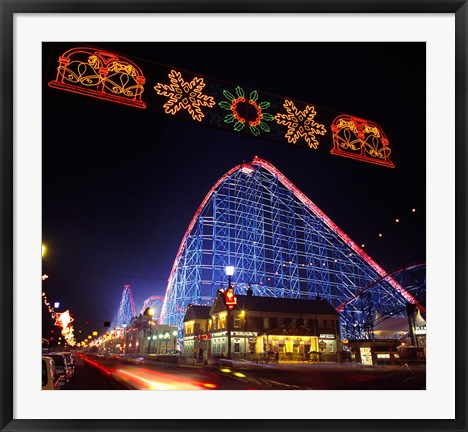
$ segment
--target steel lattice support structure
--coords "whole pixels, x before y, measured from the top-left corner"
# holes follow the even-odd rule
[[[244,294],[250,284],[255,295],[294,298],[314,298],[318,296],[331,302],[337,308],[369,285],[375,283],[374,288],[358,302],[352,302],[342,310],[342,330],[346,331],[350,323],[359,323],[352,328],[360,329],[358,337],[364,337],[362,329],[369,319],[366,315],[369,308],[360,304],[365,299],[383,310],[397,309],[409,302],[423,310],[423,306],[406,290],[373,260],[309,199],[269,162],[256,157],[250,163],[236,166],[219,179],[205,197],[191,221],[181,243],[171,272],[161,313],[161,322],[181,326],[186,307],[190,304],[210,304],[218,290],[226,287],[225,267],[230,264],[236,268],[233,278],[236,292]]]
[[[125,284],[123,289],[122,294],[117,320],[116,328],[122,328],[129,324],[132,318],[137,316],[136,310],[132,294],[131,286],[129,284]]]

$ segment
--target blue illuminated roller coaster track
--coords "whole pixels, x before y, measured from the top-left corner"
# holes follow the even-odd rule
[[[185,310],[189,304],[210,304],[218,290],[226,287],[225,266],[232,265],[236,270],[232,280],[237,294],[244,294],[250,285],[255,296],[263,296],[307,299],[324,298],[337,308],[369,285],[375,284],[370,292],[373,304],[378,304],[387,311],[408,303],[414,304],[421,312],[425,312],[424,306],[407,290],[373,260],[326,215],[279,171],[270,163],[256,156],[251,162],[235,166],[218,180],[205,197],[192,219],[180,244],[170,275],[160,318],[161,322],[182,327]],[[353,319],[364,322],[364,314],[351,306],[345,311],[353,314]],[[344,317],[340,324],[344,328]]]

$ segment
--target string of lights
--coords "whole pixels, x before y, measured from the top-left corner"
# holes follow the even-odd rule
[[[52,319],[55,320],[55,325],[61,327],[61,334],[65,339],[66,343],[70,346],[76,346],[76,341],[74,335],[74,329],[71,323],[75,320],[70,314],[68,310],[62,313],[56,312],[53,306],[52,306],[47,298],[46,294],[43,290],[42,295],[44,305],[47,307]]]

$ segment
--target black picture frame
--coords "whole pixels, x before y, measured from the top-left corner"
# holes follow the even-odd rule
[[[251,1],[247,0],[229,1],[150,0],[142,1],[117,1],[95,0],[91,2],[51,0],[0,0],[1,28],[1,159],[1,325],[0,356],[2,402],[1,407],[1,431],[57,431],[62,430],[85,431],[150,431],[221,430],[277,430],[282,431],[305,430],[328,430],[341,431],[364,430],[384,430],[466,431],[466,402],[467,377],[466,344],[467,339],[466,326],[467,305],[466,300],[467,236],[466,232],[467,150],[467,98],[468,6],[466,0],[397,0],[389,1],[353,0]],[[13,80],[13,20],[16,13],[164,13],[174,13],[334,13],[450,13],[455,15],[456,37],[455,43],[456,57],[456,222],[456,301],[453,310],[446,313],[455,315],[455,338],[458,342],[455,361],[456,379],[455,420],[392,420],[392,411],[386,420],[263,420],[241,420],[237,419],[215,420],[110,420],[106,419],[96,420],[21,420],[13,418],[13,265]]]

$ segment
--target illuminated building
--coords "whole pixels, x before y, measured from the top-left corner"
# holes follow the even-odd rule
[[[257,360],[266,352],[271,351],[278,353],[279,361],[296,361],[319,360],[338,361],[337,354],[340,348],[339,315],[328,301],[320,299],[311,300],[254,296],[251,290],[245,295],[237,295],[237,303],[228,315],[223,290],[218,293],[212,306],[189,306],[184,319],[184,355],[192,355],[198,359],[219,358],[226,358],[228,354],[228,331],[231,330],[231,353],[233,359]],[[231,319],[230,327],[227,322],[229,315]]]
[[[189,305],[185,314],[184,321],[184,331],[183,354],[187,356],[192,356],[201,358],[206,357],[210,357],[211,349],[209,342],[208,344],[212,324],[211,315],[210,317],[211,306]]]
[[[125,354],[163,354],[172,353],[175,349],[177,345],[177,327],[169,325],[159,324],[149,313],[144,313],[132,319],[128,328],[125,332]]]

